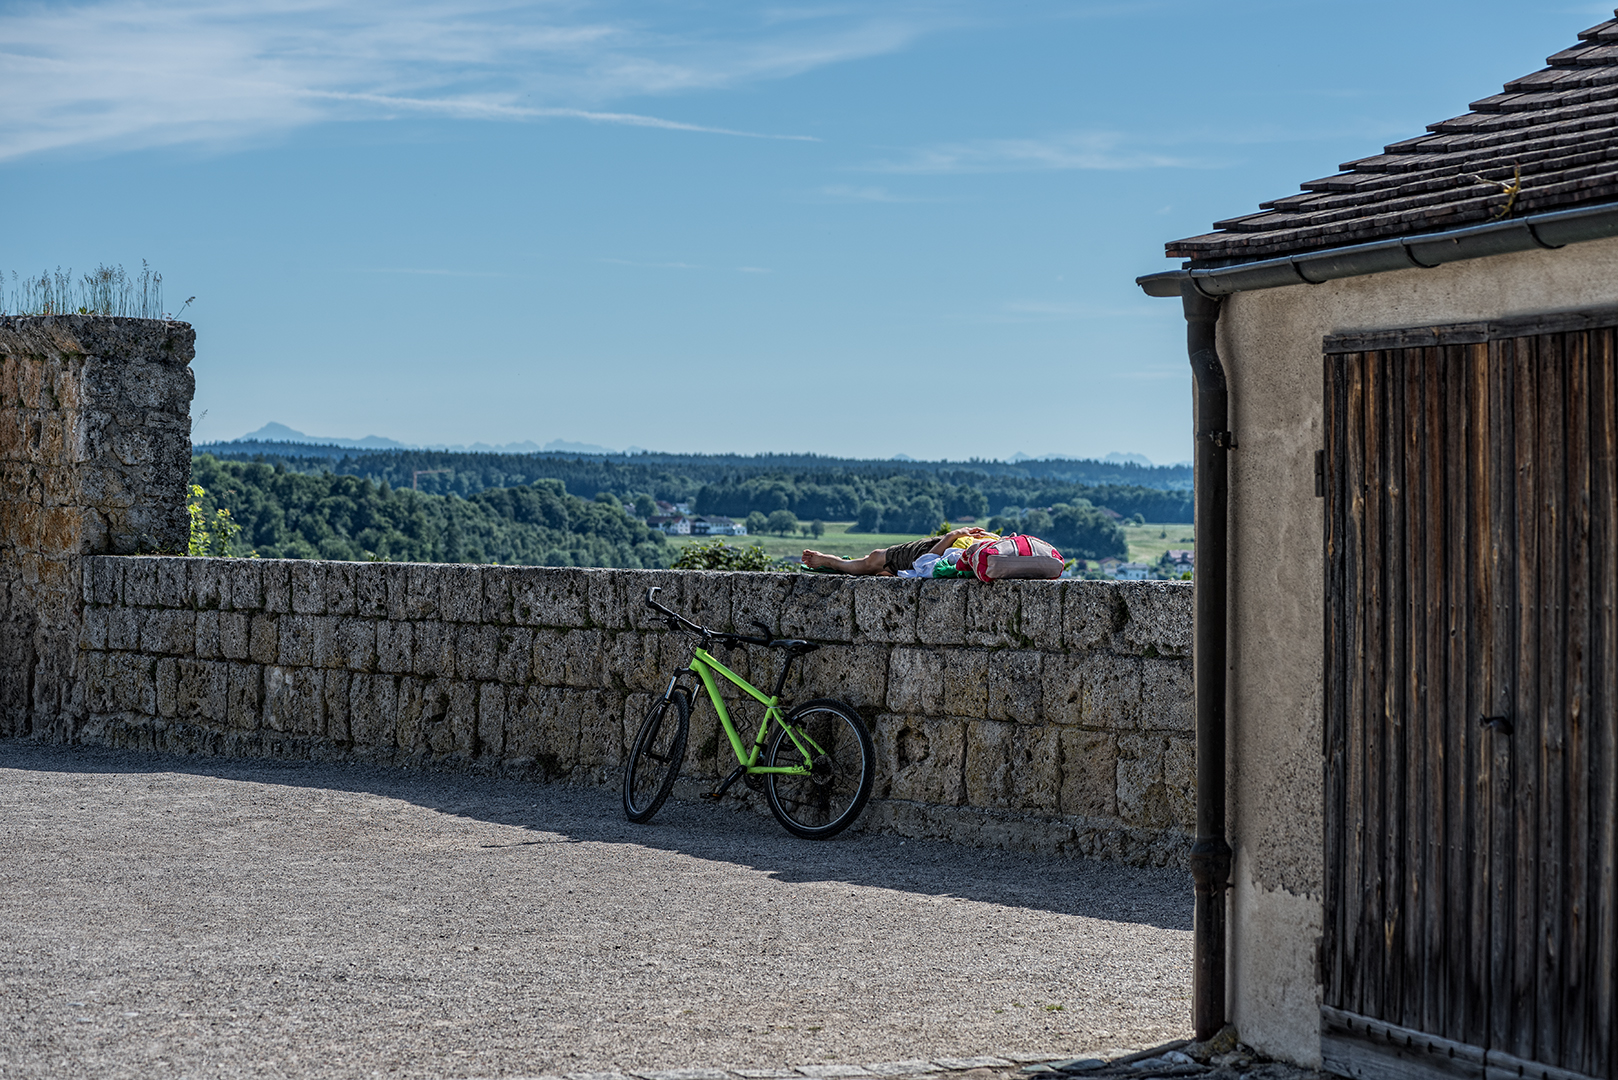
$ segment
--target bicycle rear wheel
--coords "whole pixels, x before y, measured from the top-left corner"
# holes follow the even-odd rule
[[[795,708],[773,735],[765,755],[765,765],[779,767],[806,765],[812,770],[809,776],[765,774],[765,786],[771,811],[785,829],[805,839],[827,839],[840,833],[856,819],[870,798],[874,779],[874,745],[857,711],[845,703],[831,699],[815,699]],[[795,728],[810,751],[807,759],[787,733],[787,727]]]
[[[635,823],[645,823],[651,820],[669,796],[682,766],[689,732],[690,699],[683,689],[676,689],[671,696],[656,702],[639,729],[625,771],[623,803],[627,819]]]

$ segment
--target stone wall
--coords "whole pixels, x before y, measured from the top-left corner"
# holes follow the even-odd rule
[[[1194,740],[1190,662],[1191,589],[1180,584],[1055,581],[980,583],[753,573],[673,572],[216,559],[88,558],[83,583],[83,712],[59,736],[77,741],[168,750],[466,768],[615,787],[627,744],[656,694],[688,657],[691,641],[649,620],[641,599],[649,585],[661,585],[663,602],[710,626],[752,632],[757,621],[776,633],[832,643],[799,663],[788,696],[840,696],[861,709],[878,746],[878,778],[866,825],[910,835],[1155,864],[1182,862],[1193,817]],[[695,709],[687,770],[692,789],[709,784],[735,764],[706,702]],[[778,653],[738,649],[725,662],[767,688]],[[738,699],[731,710],[756,726],[760,707]]]
[[[107,552],[184,551],[187,540],[186,485],[189,473],[193,332],[188,324],[134,319],[70,316],[0,318],[0,735],[47,734],[59,719],[81,711],[72,695],[78,687],[82,555]]]

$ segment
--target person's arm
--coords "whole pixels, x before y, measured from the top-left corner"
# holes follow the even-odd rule
[[[944,535],[932,549],[931,553],[941,555],[945,553],[954,543],[958,539],[968,536],[978,537],[992,535],[980,527],[973,526],[954,529]]]

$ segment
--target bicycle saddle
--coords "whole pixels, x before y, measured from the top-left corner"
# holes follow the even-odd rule
[[[796,654],[806,653],[820,648],[822,644],[799,639],[774,639],[769,643],[769,647],[783,649]]]

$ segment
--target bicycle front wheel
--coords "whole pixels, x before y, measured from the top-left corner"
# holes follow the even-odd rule
[[[626,817],[633,823],[645,823],[651,820],[669,796],[681,769],[688,739],[690,704],[684,689],[677,689],[671,696],[655,703],[638,731],[625,771],[623,802]]]
[[[808,766],[810,776],[765,773],[765,785],[771,811],[785,829],[805,839],[827,839],[840,833],[856,819],[870,798],[874,780],[874,746],[862,720],[854,707],[832,699],[816,699],[796,707],[775,732],[765,754],[765,765],[777,767]],[[809,754],[803,752],[788,733],[795,731]]]

